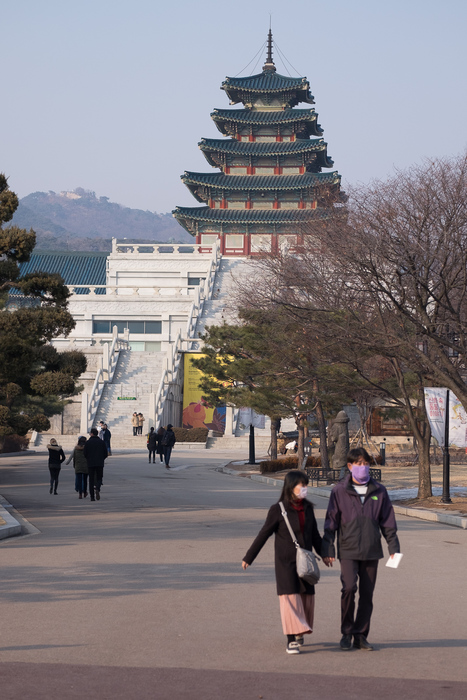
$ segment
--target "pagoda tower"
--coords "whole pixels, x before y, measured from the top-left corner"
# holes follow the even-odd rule
[[[294,109],[300,103],[315,104],[306,77],[293,78],[278,74],[274,63],[272,33],[269,29],[266,61],[260,74],[241,78],[227,77],[221,87],[227,95],[231,105],[243,103],[244,109],[215,109],[211,116],[224,138],[216,139],[203,138],[198,145],[209,164],[221,172],[206,173],[186,172],[180,177],[203,207],[177,207],[172,213],[182,226],[195,237],[197,243],[209,247],[220,237],[221,254],[231,256],[245,256],[267,251],[275,252],[299,244],[314,220],[328,217],[333,206],[345,199],[340,189],[341,177],[336,171],[323,173],[321,168],[331,168],[333,164],[327,153],[327,145],[321,137],[323,133],[313,108]]]

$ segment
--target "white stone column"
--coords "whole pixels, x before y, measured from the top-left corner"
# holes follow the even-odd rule
[[[104,341],[103,346],[102,366],[103,372],[103,376],[104,380],[109,381],[109,343],[105,342]]]
[[[227,436],[232,436],[233,434],[233,420],[234,410],[232,406],[227,405],[226,408],[226,412],[225,431],[224,435]]]
[[[80,429],[80,433],[86,436],[88,433],[88,404],[89,398],[87,392],[82,392],[81,397],[81,408]]]
[[[156,393],[152,391],[149,395],[149,405],[148,426],[148,431],[153,426],[156,431],[155,421]]]

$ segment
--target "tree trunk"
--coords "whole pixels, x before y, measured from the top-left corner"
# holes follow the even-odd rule
[[[270,452],[270,456],[271,460],[277,460],[277,422],[278,422],[276,417],[271,417],[271,433]]]
[[[405,403],[407,416],[411,426],[419,457],[419,485],[417,497],[420,498],[432,497],[432,490],[430,456],[431,430],[426,416],[422,381],[420,381],[419,393],[421,397],[418,403],[423,419],[419,423],[416,416],[405,384],[404,377],[397,360],[393,360],[392,362],[400,389]]]
[[[305,419],[303,415],[301,415],[296,419],[298,430],[298,449],[297,453],[298,463],[298,469],[302,469],[304,465],[304,425]]]
[[[418,498],[426,498],[432,496],[431,466],[430,463],[430,453],[431,431],[428,424],[427,436],[422,436],[421,442],[418,443],[419,457],[419,479]]]
[[[326,421],[322,405],[320,400],[317,400],[315,411],[316,411],[319,432],[320,446],[321,468],[328,472],[330,468],[329,462],[326,427]],[[316,379],[313,382],[313,390],[316,398],[318,395],[318,383]]]

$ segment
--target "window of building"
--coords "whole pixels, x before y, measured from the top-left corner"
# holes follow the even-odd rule
[[[130,334],[162,334],[162,321],[133,321],[111,320],[93,320],[93,334],[107,334],[112,333],[113,327],[117,325],[117,330],[120,335],[128,328]]]

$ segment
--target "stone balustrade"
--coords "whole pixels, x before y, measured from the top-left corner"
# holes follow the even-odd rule
[[[155,297],[194,297],[196,287],[170,287],[150,286],[140,287],[119,285],[115,286],[111,285],[68,285],[68,288],[71,293],[78,296],[84,295],[91,296],[104,296],[108,297],[113,296],[130,297],[134,296]]]
[[[128,242],[124,239],[118,240],[114,238],[112,241],[112,256],[121,254],[125,256],[132,255],[178,255],[182,254],[199,255],[205,255],[213,251],[213,246],[192,243],[183,244],[160,243],[156,244],[148,242],[147,244],[140,241],[138,243]]]

